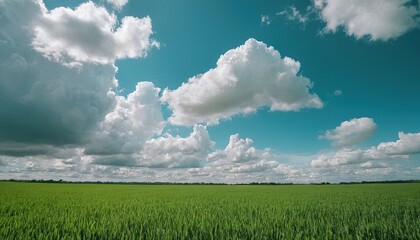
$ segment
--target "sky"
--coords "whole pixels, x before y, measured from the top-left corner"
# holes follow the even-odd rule
[[[238,0],[220,1],[102,0],[92,1],[70,0],[0,0],[0,179],[61,179],[69,181],[202,182],[229,183],[266,182],[296,183],[420,179],[420,0],[374,0],[242,1]]]

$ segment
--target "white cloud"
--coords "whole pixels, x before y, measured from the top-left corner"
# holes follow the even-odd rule
[[[230,136],[228,144],[224,150],[219,150],[214,152],[209,155],[209,162],[216,162],[220,161],[224,162],[243,163],[253,161],[257,161],[267,159],[270,155],[270,150],[266,149],[262,151],[257,151],[253,146],[253,140],[248,138],[244,139],[240,138],[239,134],[235,134]]]
[[[187,168],[203,166],[206,162],[207,156],[215,144],[210,138],[205,126],[199,125],[195,125],[192,132],[188,137],[184,138],[178,136],[166,135],[156,139],[152,139],[146,142],[144,149],[140,156],[139,165],[143,166],[173,168]]]
[[[308,13],[304,15],[301,14],[298,9],[294,6],[291,6],[285,10],[282,11],[277,13],[276,15],[281,15],[285,16],[288,20],[292,21],[296,21],[302,24],[305,24],[308,20]]]
[[[320,11],[320,15],[322,19],[326,24],[325,30],[335,32],[342,27],[346,33],[359,39],[363,37],[368,37],[372,40],[380,40],[384,41],[396,38],[402,35],[408,31],[418,26],[419,17],[419,13],[418,9],[410,4],[410,0],[371,0],[367,1],[363,0],[314,0],[315,7]]]
[[[346,149],[341,149],[332,155],[333,156],[322,155],[311,161],[311,166],[316,167],[322,167],[335,166],[353,164],[357,163],[361,163],[365,161],[362,156],[363,152],[363,151],[359,149],[355,150],[351,149],[348,149],[344,148]]]
[[[366,149],[355,149],[343,148],[334,153],[320,155],[311,161],[311,166],[316,167],[326,167],[346,165],[358,163],[361,163],[363,168],[369,166],[369,161],[373,160],[384,161],[394,159],[399,159],[408,160],[412,155],[420,153],[420,133],[409,133],[405,134],[401,132],[398,134],[399,140],[392,142],[384,142],[375,147],[371,147]]]
[[[298,179],[304,176],[305,175],[303,170],[302,169],[298,169],[295,167],[284,164],[279,164],[278,166],[273,169],[276,175],[280,175],[287,176],[290,178],[293,178]]]
[[[49,59],[63,63],[69,66],[78,66],[84,62],[88,62],[104,64],[112,64],[117,59],[145,57],[150,49],[160,45],[149,37],[153,34],[151,21],[150,17],[138,18],[129,16],[122,18],[120,26],[118,26],[117,16],[106,9],[90,1],[80,5],[73,10],[69,8],[61,7],[49,11],[44,8],[34,23],[34,37],[31,45],[39,52]]]
[[[99,165],[122,166],[169,169],[174,168],[195,168],[202,167],[206,164],[208,153],[213,149],[214,144],[209,135],[205,126],[197,125],[193,127],[193,132],[187,137],[173,136],[169,134],[165,134],[155,139],[151,139],[152,130],[141,128],[137,132],[127,135],[127,130],[121,128],[120,136],[116,136],[118,128],[112,135],[101,135],[102,138],[98,144],[93,145],[93,148],[87,150],[88,154],[97,154],[94,156],[90,156],[90,163]],[[160,123],[156,123],[156,127],[159,127]],[[114,131],[113,127],[109,128]],[[132,129],[131,125],[128,129]],[[144,135],[149,134],[149,136]]]
[[[224,151],[229,159],[234,162],[246,162],[248,161],[257,159],[257,155],[256,150],[253,146],[252,148],[253,143],[252,139],[247,138],[245,139],[240,139],[239,134],[235,134],[230,136],[230,138],[229,142]]]
[[[394,142],[386,142],[382,143],[377,146],[377,151],[384,153],[388,155],[402,155],[415,154],[420,153],[420,133],[408,133],[406,134],[400,131],[398,135],[400,139]]]
[[[128,2],[128,0],[107,0],[107,2],[113,5],[116,9],[120,9],[125,6]]]
[[[231,169],[231,172],[238,173],[244,173],[259,172],[263,172],[263,171],[275,168],[279,165],[278,162],[274,161],[266,161],[262,160],[258,162],[251,164],[247,164],[236,166]]]
[[[269,16],[267,15],[261,15],[261,24],[263,25],[267,25],[267,26],[271,24],[271,20]]]
[[[95,135],[91,141],[87,146],[85,152],[87,154],[106,155],[119,154],[123,153],[128,154],[137,152],[142,149],[144,143],[154,135],[160,133],[165,125],[163,121],[159,96],[160,89],[154,87],[153,83],[149,82],[139,82],[136,87],[136,90],[128,95],[127,97],[117,96],[117,103],[115,109],[106,115],[105,119],[100,123]]]
[[[360,166],[365,169],[382,168],[388,167],[387,166],[387,165],[383,163],[375,161],[370,161],[362,163],[361,162]]]
[[[165,90],[161,99],[168,104],[173,113],[169,119],[172,124],[181,125],[191,125],[199,123],[217,124],[220,119],[228,119],[234,115],[251,113],[264,106],[269,106],[271,111],[297,111],[303,108],[320,108],[324,105],[318,96],[309,92],[313,85],[308,78],[298,75],[300,68],[300,63],[288,57],[281,58],[280,53],[273,48],[253,39],[249,39],[240,47],[230,50],[220,57],[215,68],[210,70],[203,74],[191,78],[176,90]]]
[[[247,173],[262,172],[270,170],[273,171],[273,169],[279,166],[278,162],[271,159],[273,157],[270,149],[258,150],[253,147],[253,140],[248,138],[244,139],[240,139],[239,134],[235,134],[230,136],[229,142],[224,150],[218,150],[209,154],[208,158],[209,166],[213,169],[217,171],[222,171],[228,173]]]
[[[407,155],[391,155],[384,153],[386,152],[378,151],[377,147],[371,147],[369,148],[364,150],[363,155],[364,160],[380,160],[399,159],[407,159],[410,157]]]
[[[356,144],[368,138],[372,135],[376,128],[376,123],[371,118],[363,117],[361,118],[355,118],[348,121],[344,121],[339,126],[332,130],[327,130],[324,134],[319,137],[322,139],[327,139],[333,142],[333,145],[342,147],[349,146]]]

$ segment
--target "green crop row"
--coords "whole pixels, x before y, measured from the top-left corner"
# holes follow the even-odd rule
[[[413,183],[403,184],[341,185],[316,186],[312,185],[276,186],[223,186],[201,185],[111,185],[18,183],[0,182],[0,239],[420,239],[420,184]]]

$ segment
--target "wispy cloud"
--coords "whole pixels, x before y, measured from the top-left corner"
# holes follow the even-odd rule
[[[309,16],[310,12],[304,13],[306,14],[301,14],[299,10],[294,6],[291,6],[280,12],[276,13],[276,15],[285,16],[286,18],[287,19],[291,21],[295,21],[301,24],[305,25],[309,20]]]
[[[341,96],[342,95],[342,91],[340,90],[335,90],[333,93],[334,96]]]

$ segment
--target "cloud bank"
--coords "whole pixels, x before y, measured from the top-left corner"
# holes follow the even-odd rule
[[[162,97],[162,101],[168,104],[173,113],[169,120],[174,125],[192,125],[198,123],[217,124],[222,119],[228,119],[235,115],[251,113],[262,107],[267,106],[272,111],[297,111],[304,108],[320,108],[324,105],[318,96],[309,92],[313,85],[308,78],[299,75],[300,63],[288,57],[281,58],[280,53],[273,48],[254,39],[250,39],[237,48],[229,50],[218,59],[216,67],[202,74],[191,78],[176,90],[165,90]]]
[[[261,108],[268,108],[272,111],[298,111],[305,108],[320,108],[324,105],[317,95],[310,92],[312,85],[310,80],[299,74],[300,62],[287,57],[281,57],[279,52],[263,43],[250,39],[236,49],[229,50],[219,58],[215,68],[194,77],[177,89],[161,91],[150,82],[139,82],[134,91],[126,96],[121,96],[114,90],[117,86],[115,59],[146,57],[150,50],[159,44],[151,38],[153,33],[150,17],[139,18],[127,16],[120,19],[109,10],[92,2],[86,2],[73,9],[64,7],[48,10],[41,1],[0,0],[0,71],[4,77],[0,80],[0,178],[86,180],[203,182],[270,182],[303,182],[320,181],[324,176],[335,177],[359,175],[398,174],[406,176],[418,175],[420,169],[400,169],[380,160],[397,159],[410,159],[420,152],[419,133],[400,133],[398,141],[382,143],[369,149],[351,149],[352,145],[365,139],[376,125],[368,119],[354,119],[326,132],[323,136],[342,148],[323,157],[279,155],[269,149],[257,149],[250,138],[242,138],[237,134],[232,134],[225,149],[215,149],[206,126],[197,123],[214,124],[237,115],[251,113]],[[163,101],[174,112],[168,121],[173,124],[193,126],[190,135],[183,137],[162,133],[167,125],[160,108]],[[112,1],[117,10],[128,1]],[[337,166],[345,167],[339,171],[330,171]],[[309,168],[312,159],[314,168]],[[358,167],[346,169],[350,165]]]
[[[354,148],[354,145],[370,137],[377,126],[373,119],[364,117],[365,118],[356,118],[342,122],[339,126],[332,130],[328,130],[319,138],[323,139],[327,139],[332,141],[334,146],[341,148],[337,151],[321,154],[311,160],[310,165],[316,168],[331,168],[340,167],[351,165],[358,165],[362,168],[375,169],[381,169],[390,168],[385,163],[391,160],[408,160],[420,152],[420,133],[405,133],[401,132],[398,134],[399,140],[392,142],[383,142],[375,146],[363,149],[358,148]],[[369,173],[369,170],[363,170],[362,173]],[[372,174],[376,172],[374,170]]]
[[[374,160],[384,161],[395,159],[409,159],[412,155],[420,153],[420,133],[406,133],[401,132],[398,134],[399,140],[392,142],[385,142],[381,143],[375,147],[364,149],[359,149],[343,148],[332,154],[322,154],[311,161],[311,166],[316,167],[326,167],[365,163]]]

